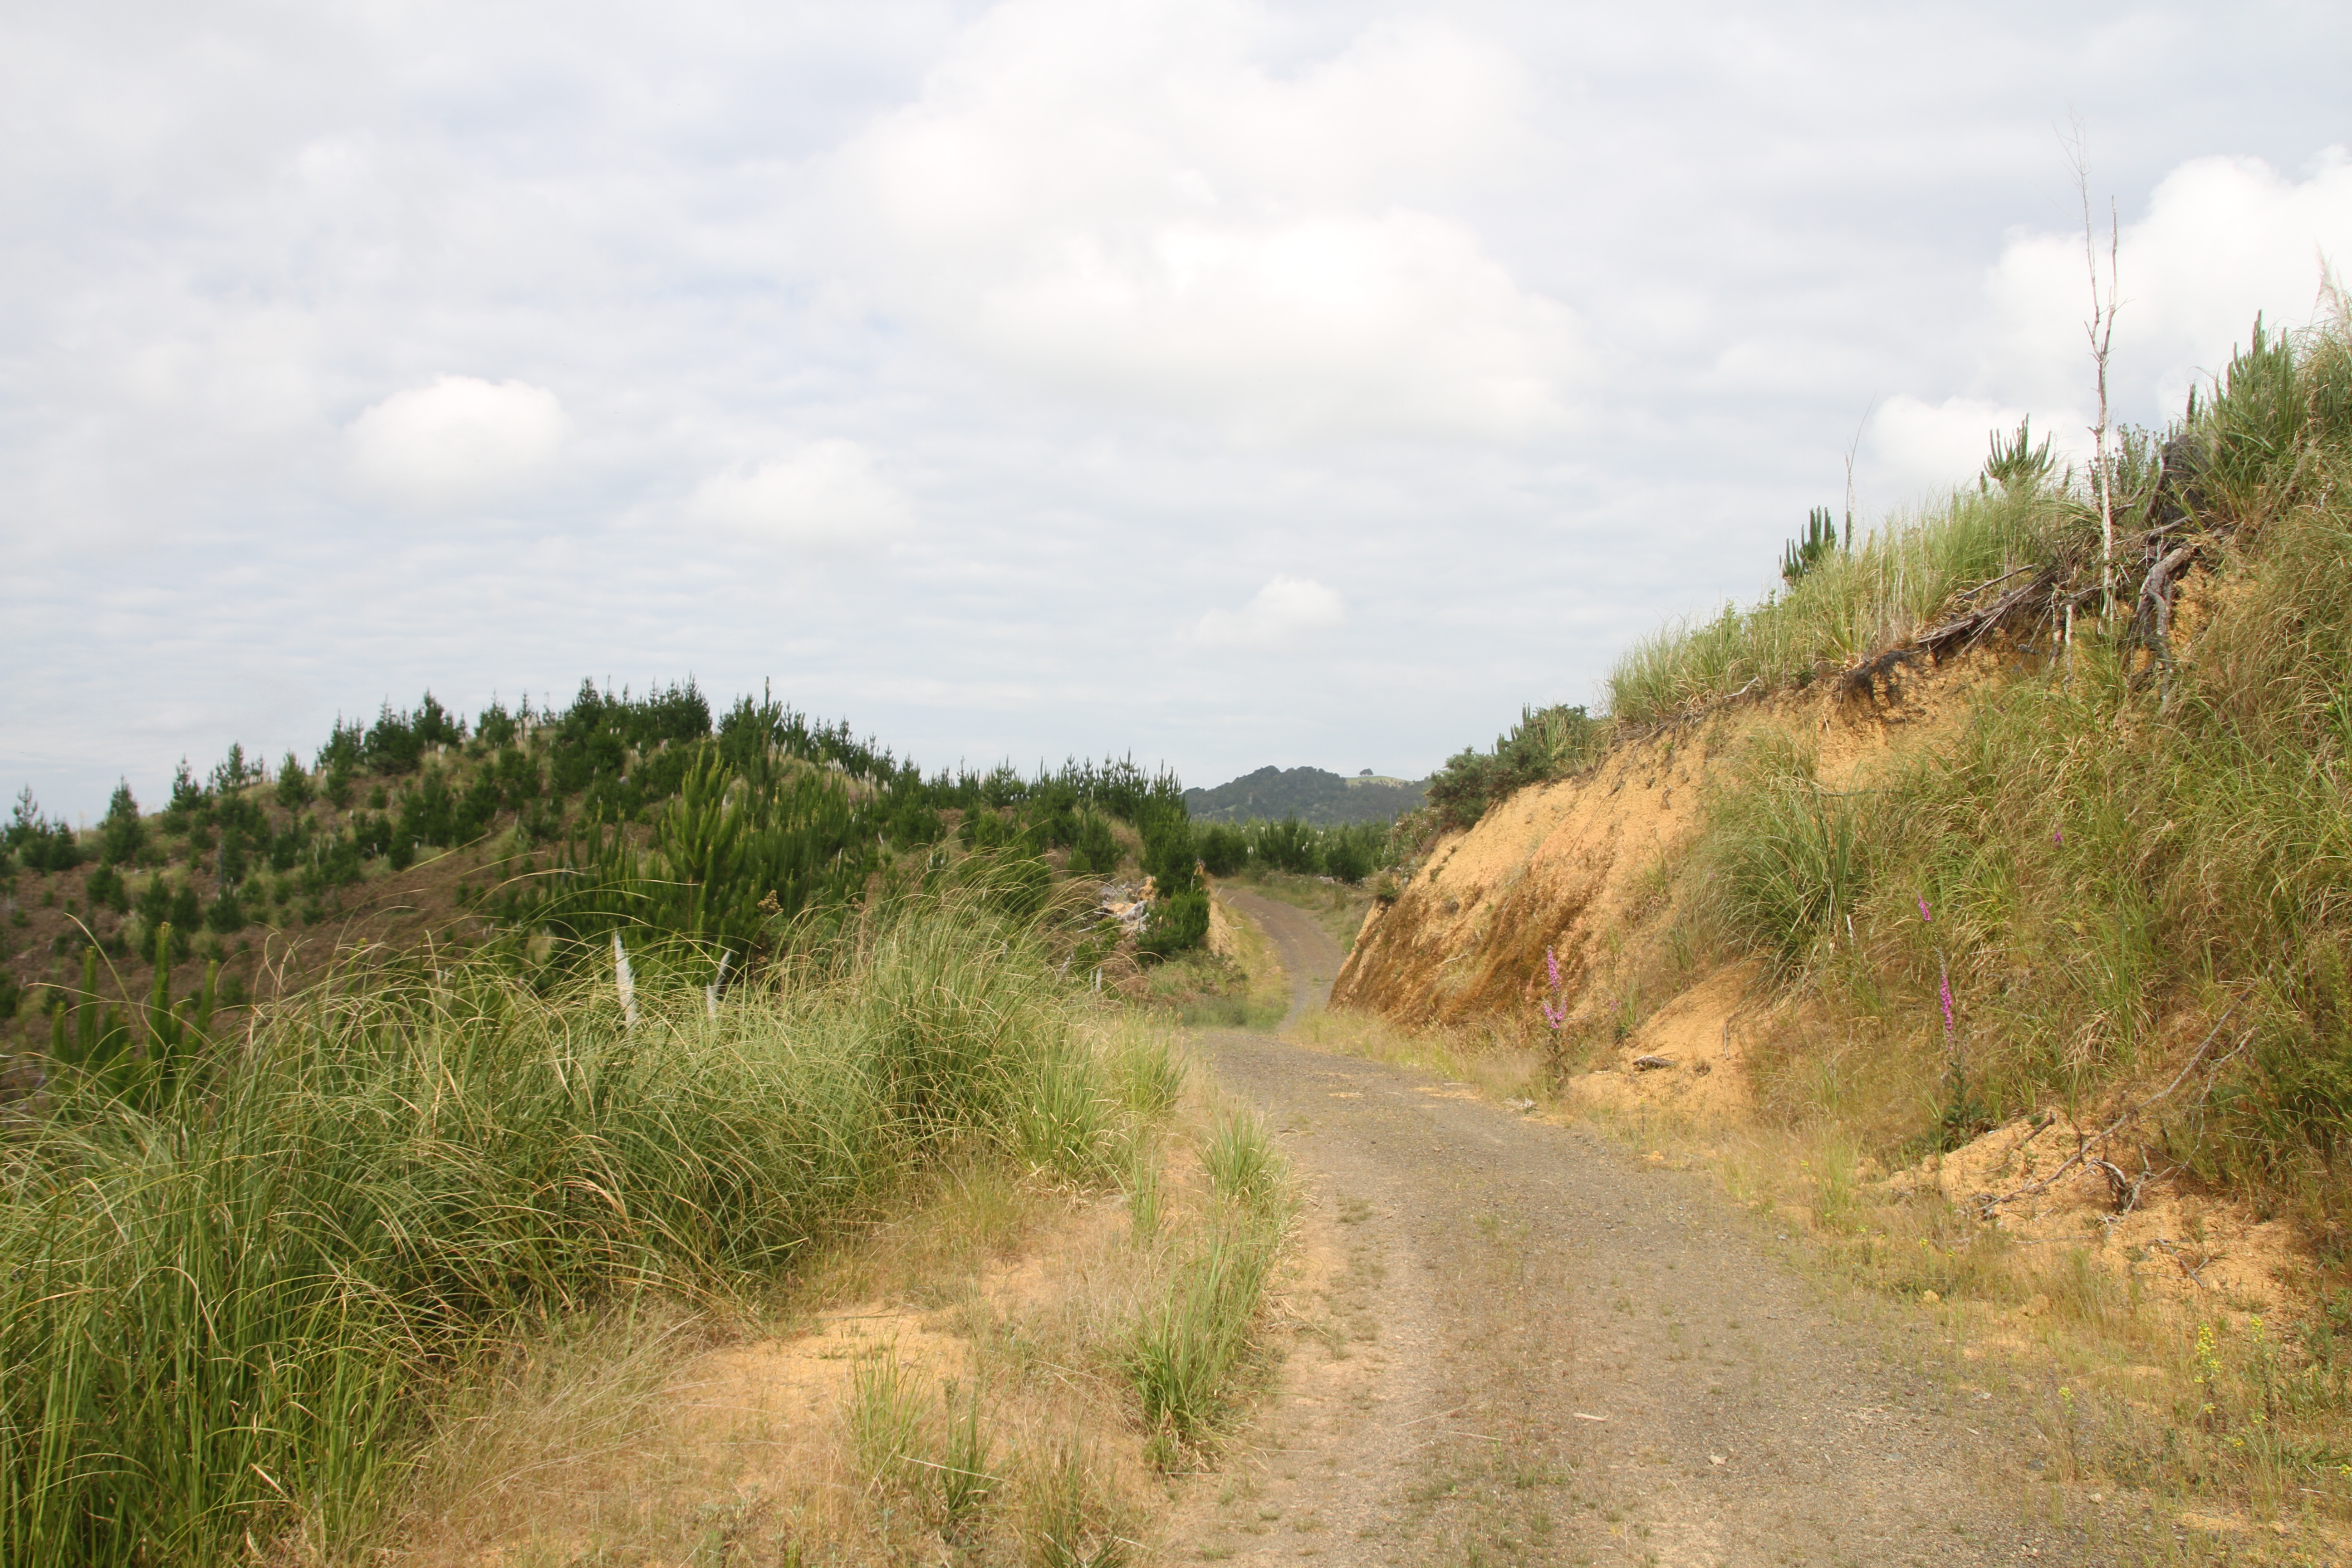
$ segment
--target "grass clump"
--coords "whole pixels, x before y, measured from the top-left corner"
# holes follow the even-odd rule
[[[215,1563],[245,1553],[248,1539],[363,1540],[387,1483],[428,1429],[434,1393],[539,1321],[637,1296],[720,1298],[774,1279],[826,1237],[867,1215],[941,1151],[979,1146],[1084,1181],[1124,1165],[1122,1105],[1164,1099],[1168,1071],[1148,1066],[1121,1079],[1084,1038],[1078,994],[1056,983],[1030,931],[981,909],[929,900],[870,910],[837,944],[711,1004],[704,990],[639,982],[634,1028],[603,986],[543,997],[488,965],[355,975],[262,1014],[239,1050],[216,1064],[209,1091],[155,1110],[60,1079],[51,1115],[19,1130],[0,1175],[0,1558],[14,1563]]]
[[[2060,488],[2021,487],[1957,491],[1940,510],[1888,522],[1851,551],[1824,553],[1780,593],[1747,611],[1729,605],[1711,619],[1671,626],[1635,644],[1613,667],[1606,681],[1611,713],[1620,725],[1644,725],[1669,720],[1713,700],[1801,686],[1912,640],[1960,591],[2080,551],[2086,536],[2095,544],[2096,522],[2081,500]]]
[[[1255,1321],[1296,1206],[1288,1168],[1260,1117],[1235,1108],[1219,1116],[1200,1151],[1216,1207],[1177,1269],[1171,1288],[1147,1309],[1137,1326],[1126,1366],[1164,1464],[1207,1441],[1230,1412],[1243,1382],[1239,1374],[1254,1352]]]

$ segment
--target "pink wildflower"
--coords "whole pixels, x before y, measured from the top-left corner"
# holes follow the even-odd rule
[[[1917,901],[1920,914],[1924,923],[1932,923],[1932,918],[1928,903],[1924,897],[1920,897]]]
[[[1546,965],[1549,983],[1549,995],[1538,1000],[1539,1010],[1549,1026],[1556,1032],[1563,1027],[1569,1012],[1561,989],[1560,973],[1553,949],[1548,947],[1546,952]]]

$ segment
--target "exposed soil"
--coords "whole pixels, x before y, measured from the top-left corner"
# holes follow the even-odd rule
[[[1868,767],[1953,733],[1967,716],[1967,694],[1990,667],[1986,656],[1970,656],[1933,675],[1906,673],[1876,700],[1844,702],[1822,687],[1723,708],[1711,716],[1619,745],[1580,774],[1525,789],[1496,804],[1471,828],[1440,837],[1393,902],[1374,906],[1332,993],[1340,1005],[1374,1010],[1404,1026],[1451,1025],[1499,1017],[1530,1018],[1547,979],[1546,951],[1557,957],[1570,1034],[1580,1035],[1618,1005],[1627,976],[1616,972],[1623,937],[1658,911],[1662,885],[1653,871],[1688,847],[1701,819],[1704,793],[1748,741],[1764,732],[1805,736],[1822,784],[1842,789]]]
[[[2023,1387],[1916,1316],[1807,1276],[1785,1238],[1725,1201],[1707,1178],[1628,1155],[1591,1131],[1529,1120],[1428,1076],[1233,1031],[1200,1037],[1228,1089],[1263,1106],[1299,1171],[1309,1205],[1301,1230],[1307,1278],[1289,1302],[1298,1333],[1259,1423],[1170,1522],[1171,1559],[1363,1563],[1924,1563],[2108,1560],[2126,1544],[2165,1551],[2172,1527],[2135,1504],[2039,1482],[2029,1465],[2045,1450]],[[1305,1005],[1339,965],[1337,947],[1307,916],[1231,889],[1234,905],[1265,922]]]

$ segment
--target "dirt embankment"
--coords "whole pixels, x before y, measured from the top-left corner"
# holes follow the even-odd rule
[[[1507,1030],[1538,1026],[1538,1002],[1547,997],[1547,950],[1556,956],[1571,1033],[1618,1007],[1630,955],[1663,923],[1673,863],[1698,829],[1705,790],[1746,743],[1769,728],[1801,735],[1819,750],[1818,778],[1836,790],[1893,752],[1948,734],[1964,709],[1959,680],[1929,676],[1904,679],[1878,701],[1842,702],[1823,692],[1735,706],[1619,747],[1584,773],[1512,795],[1468,830],[1441,838],[1393,903],[1373,909],[1331,994],[1335,1005],[1368,1008],[1411,1026],[1502,1022]]]
[[[1619,747],[1582,774],[1513,795],[1470,829],[1440,840],[1392,903],[1372,909],[1332,989],[1333,1005],[1373,1011],[1397,1025],[1563,1050],[1562,1107],[1608,1116],[1666,1116],[1697,1131],[1735,1129],[1757,1118],[1760,1063],[1827,1022],[1820,998],[1774,983],[1760,962],[1706,963],[1681,950],[1695,879],[1681,875],[1703,825],[1705,800],[1760,742],[1810,748],[1824,790],[1865,789],[1875,771],[1958,738],[1972,701],[1999,676],[1989,657],[1899,675],[1896,686],[1856,703],[1822,689],[1738,705]],[[1869,1162],[1862,1176],[1890,1196],[1932,1191],[2019,1238],[2073,1246],[2094,1235],[2101,1264],[2156,1296],[2210,1303],[2218,1289],[2242,1311],[2280,1310],[2308,1285],[2302,1252],[2275,1217],[2227,1194],[2189,1192],[2168,1174],[2139,1181],[2147,1164],[2124,1142],[2105,1147],[2105,1158],[2124,1164],[2131,1201],[2120,1215],[2094,1140],[2116,1106],[2043,1107],[1994,1127],[1966,1146],[1890,1174]],[[1566,1012],[1557,1030],[1544,1020],[1545,1004]],[[2082,1156],[2054,1181],[2044,1182],[2071,1155]]]

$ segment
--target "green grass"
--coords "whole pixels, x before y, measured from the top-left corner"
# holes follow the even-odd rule
[[[1229,1110],[1216,1120],[1200,1152],[1217,1206],[1164,1296],[1151,1304],[1137,1326],[1127,1365],[1146,1423],[1159,1430],[1163,1463],[1213,1436],[1244,1386],[1241,1373],[1255,1350],[1255,1321],[1295,1207],[1288,1167],[1261,1119],[1249,1110]]]
[[[1610,712],[1622,726],[1654,724],[1724,698],[1800,687],[1905,643],[1931,624],[1957,593],[2024,568],[2037,568],[2097,529],[2080,500],[2057,490],[2028,489],[2016,494],[1991,489],[1956,491],[1946,505],[1915,517],[1894,519],[1852,550],[1826,555],[1792,584],[1746,611],[1730,605],[1711,618],[1674,626],[1636,643],[1613,667],[1607,679]]]
[[[544,999],[486,966],[353,976],[263,1015],[205,1099],[162,1114],[61,1087],[50,1116],[19,1129],[7,1151],[0,1219],[0,1560],[20,1564],[223,1562],[295,1530],[335,1542],[365,1539],[380,1500],[428,1426],[435,1395],[534,1325],[638,1293],[718,1298],[772,1280],[827,1237],[870,1215],[936,1152],[981,1144],[1084,1181],[1126,1169],[1129,1108],[1166,1102],[1173,1064],[1106,1062],[1077,992],[1057,985],[1031,933],[981,909],[929,901],[872,912],[836,944],[728,997],[713,1021],[701,991],[641,983],[634,1031],[604,984]]]

